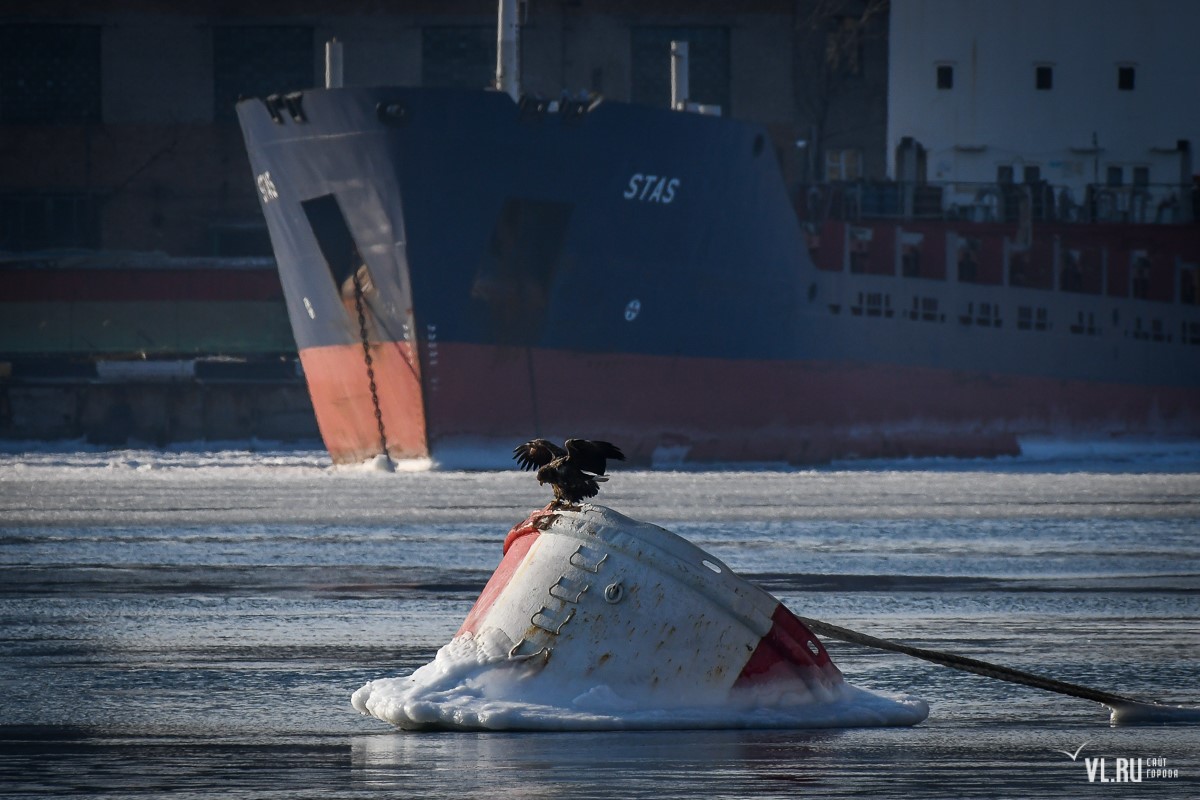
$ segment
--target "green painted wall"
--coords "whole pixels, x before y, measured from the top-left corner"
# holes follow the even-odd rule
[[[283,302],[232,301],[212,302],[178,302],[0,302],[0,357],[51,355],[145,355],[149,356],[252,355],[297,352]]]

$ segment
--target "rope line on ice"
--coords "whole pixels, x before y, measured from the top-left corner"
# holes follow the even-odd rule
[[[960,655],[899,643],[806,617],[798,616],[801,621],[817,634],[876,649],[900,653],[954,669],[1064,695],[1093,701],[1111,708],[1111,720],[1113,724],[1137,724],[1200,721],[1200,708],[1190,708],[1143,701]]]

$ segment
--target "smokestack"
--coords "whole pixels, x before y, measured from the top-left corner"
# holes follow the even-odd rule
[[[519,100],[520,93],[519,64],[519,45],[518,0],[499,0],[496,78],[495,87],[499,90],[507,93],[515,101]]]

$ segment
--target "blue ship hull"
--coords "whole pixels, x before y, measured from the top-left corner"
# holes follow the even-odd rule
[[[386,448],[394,457],[425,457],[455,445],[507,445],[535,436],[588,435],[616,440],[636,459],[821,461],[846,456],[1012,453],[1022,435],[1197,435],[1200,430],[1200,319],[1197,306],[1014,286],[853,272],[850,265],[818,268],[785,187],[769,137],[758,125],[617,103],[515,103],[502,93],[414,88],[317,90],[239,104],[238,110],[320,428],[335,461],[360,461]],[[1170,333],[1171,341],[1130,335],[1154,320]],[[1072,331],[1072,320],[1101,319],[1089,334]]]

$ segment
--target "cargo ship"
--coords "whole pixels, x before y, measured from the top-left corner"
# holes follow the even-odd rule
[[[1025,194],[1011,223],[908,216],[801,219],[812,198],[790,195],[764,127],[703,113],[568,96],[549,101],[506,90],[383,87],[315,89],[240,101],[238,112],[321,436],[335,462],[438,457],[451,451],[502,452],[532,436],[586,435],[616,441],[635,462],[822,462],[840,458],[1016,454],[1022,437],[1194,437],[1200,433],[1200,309],[1196,302],[1200,239],[1191,225],[1033,221],[1036,199]],[[907,195],[911,212],[931,187],[890,185],[880,191]]]

